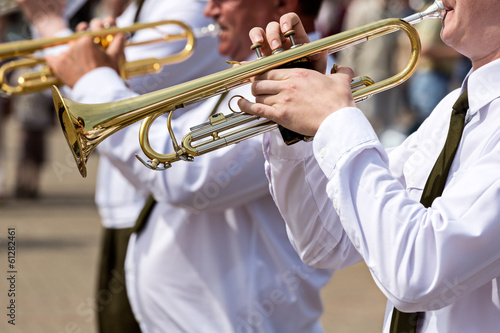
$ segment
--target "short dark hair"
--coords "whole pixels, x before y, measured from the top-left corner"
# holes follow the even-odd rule
[[[299,0],[299,4],[301,11],[302,15],[314,16],[315,18],[318,14],[322,3],[322,0]]]

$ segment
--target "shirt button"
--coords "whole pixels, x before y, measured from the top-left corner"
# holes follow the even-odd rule
[[[325,157],[326,153],[326,148],[321,148],[320,153],[320,157],[323,158]]]

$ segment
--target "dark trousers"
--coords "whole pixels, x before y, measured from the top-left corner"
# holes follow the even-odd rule
[[[97,299],[98,323],[98,331],[102,333],[141,333],[140,328],[133,315],[130,304],[128,300],[125,279],[124,263],[129,239],[132,229],[105,229],[103,237],[101,260],[98,281]]]

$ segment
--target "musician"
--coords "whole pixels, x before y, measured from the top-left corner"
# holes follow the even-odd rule
[[[122,175],[104,155],[100,156],[95,198],[103,227],[102,249],[96,296],[98,327],[100,332],[138,332],[140,329],[133,316],[126,293],[124,271],[123,267],[128,238],[149,193],[148,189],[137,190]],[[55,61],[75,61],[77,64],[70,64],[68,70],[55,72],[74,89],[66,91],[74,99],[81,102],[94,103],[105,102],[120,98],[120,91],[128,89],[141,94],[167,87],[224,69],[227,65],[222,57],[218,54],[216,46],[216,36],[206,36],[198,39],[194,51],[190,58],[179,64],[165,65],[159,73],[134,77],[126,83],[119,77],[114,69],[105,66],[91,72],[88,66],[92,66],[91,57],[84,52],[77,52],[78,59],[66,58],[71,52],[53,59],[49,54],[46,59],[51,64]],[[131,3],[116,20],[118,27],[127,27],[136,22],[156,22],[164,20],[178,20],[187,24],[195,30],[208,26],[212,21],[203,16],[204,4],[194,0],[187,0],[182,2],[157,0],[146,0]],[[71,35],[67,22],[60,15],[60,10],[54,7],[52,12],[40,1],[23,0],[23,7],[44,37]],[[144,44],[125,48],[126,61],[132,61],[150,57],[162,58],[179,52],[185,46],[185,40],[176,42]],[[120,34],[104,54],[98,47],[92,48],[105,57],[113,58],[110,67],[117,68],[117,64],[123,53],[122,41],[124,36]],[[145,41],[165,37],[157,31],[149,29],[137,31],[131,38],[130,42]],[[115,23],[112,18],[107,17],[103,19],[94,19],[88,24],[82,23],[77,29],[98,30]],[[180,28],[174,25],[157,27],[164,33],[178,33]],[[114,12],[118,12],[123,2],[112,1]],[[133,146],[137,146],[137,136],[127,143]],[[62,1],[57,1],[57,5],[64,5]],[[37,12],[46,14],[36,16]]]
[[[446,0],[441,38],[445,43],[470,59],[473,66],[460,88],[452,92],[441,101],[420,128],[400,146],[390,151],[384,150],[366,119],[354,103],[349,85],[354,72],[348,68],[339,68],[336,74],[328,75],[306,70],[273,70],[257,78],[252,87],[258,103],[239,101],[243,111],[264,116],[301,133],[315,136],[313,143],[302,143],[286,148],[276,133],[267,136],[264,141],[272,193],[288,225],[292,242],[304,261],[317,267],[335,268],[346,263],[364,260],[370,269],[374,279],[388,300],[383,332],[401,332],[390,328],[394,321],[406,332],[494,332],[500,331],[500,222],[500,207],[496,204],[500,198],[500,80],[500,42],[498,38],[500,2],[491,0]],[[250,33],[252,41],[279,41],[280,33],[291,28],[302,31],[297,15],[284,15],[278,24],[268,26],[267,35],[258,27]],[[305,41],[307,36],[302,34],[295,39]]]
[[[138,144],[138,123],[116,133],[101,143],[98,149],[141,192],[152,190],[156,203],[146,220],[131,237],[125,265],[128,293],[134,314],[144,332],[322,332],[319,320],[321,313],[320,289],[331,277],[332,271],[313,269],[302,263],[288,241],[285,225],[271,198],[265,173],[261,139],[257,137],[197,158],[191,163],[179,162],[164,172],[150,171],[135,159],[135,153],[145,159]],[[249,29],[255,24],[263,25],[289,11],[298,11],[305,23],[307,32],[312,32],[320,1],[285,0],[273,2],[261,0],[251,2],[235,0],[216,0],[207,2],[205,9],[206,16],[215,20],[221,27],[218,46],[219,53],[230,59],[240,61],[256,59],[247,37]],[[182,137],[190,128],[204,122],[212,112],[229,112],[227,103],[232,96],[239,94],[250,97],[250,87],[246,86],[208,100],[187,113],[177,109],[177,118],[172,123],[174,132]],[[71,63],[72,55],[86,54],[80,48],[87,44],[76,42],[64,57],[51,58],[49,62],[56,73],[69,72],[78,62]],[[112,85],[108,79],[106,83],[93,81],[91,90],[104,90],[107,96],[123,98],[136,95],[117,82]],[[164,127],[160,126],[150,132],[150,140],[158,151],[172,150],[172,142]],[[90,71],[74,84],[73,89],[77,90],[94,71]]]
[[[39,198],[40,194],[39,190],[42,171],[47,161],[48,151],[47,136],[54,123],[53,103],[49,94],[35,92],[10,96],[9,103],[13,119],[19,126],[19,143],[18,156],[16,156],[15,181],[15,191],[14,195],[16,199],[26,199],[33,200]],[[1,18],[8,27],[4,36],[4,42],[11,42],[29,39],[36,39],[45,29],[40,32],[26,21],[19,10],[12,7],[12,11]],[[61,20],[68,23],[77,18],[87,18],[92,9],[91,3],[95,1],[77,0],[71,0],[71,7],[60,6],[59,2],[55,1],[54,5]],[[17,78],[27,72],[29,68],[17,68],[7,75],[7,79],[10,83],[17,82]],[[17,6],[17,1],[4,1],[4,6]],[[40,27],[50,27],[49,21],[43,21]],[[44,15],[36,15],[41,18]]]

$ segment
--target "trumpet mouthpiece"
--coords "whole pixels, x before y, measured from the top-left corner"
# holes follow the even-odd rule
[[[413,25],[418,23],[425,19],[430,18],[442,19],[445,13],[444,6],[441,1],[435,1],[433,4],[423,11],[409,16],[403,19],[405,21]]]

